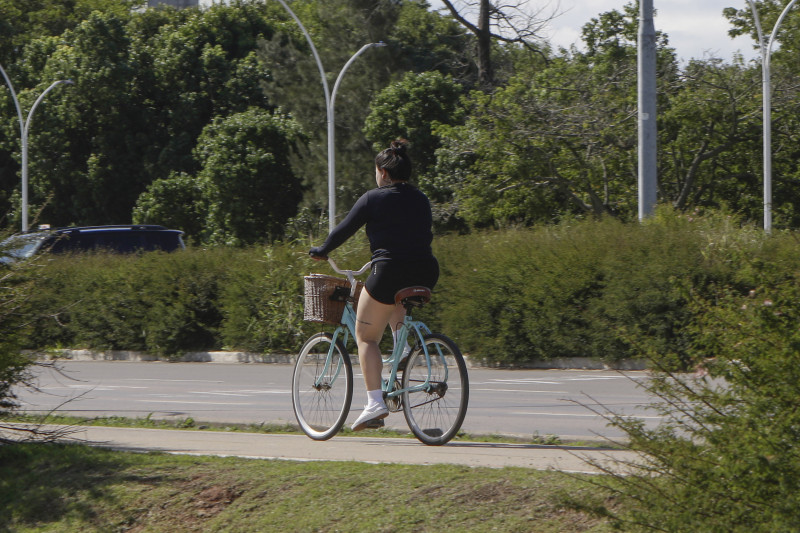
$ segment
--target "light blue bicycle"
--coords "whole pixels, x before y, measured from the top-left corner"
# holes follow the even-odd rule
[[[429,445],[443,445],[456,436],[464,420],[468,406],[469,390],[467,370],[462,354],[456,344],[446,336],[431,332],[425,324],[411,319],[411,311],[429,302],[431,291],[423,287],[409,287],[398,292],[395,299],[405,307],[407,312],[392,354],[383,360],[389,371],[383,380],[384,397],[390,412],[402,411],[413,434],[422,442]],[[354,309],[356,286],[355,277],[369,270],[370,262],[357,271],[338,269],[334,261],[329,259],[333,270],[347,277],[351,288],[342,295],[346,301],[340,323],[332,333],[324,332],[315,334],[306,341],[297,358],[293,375],[292,392],[293,408],[300,427],[313,440],[326,440],[338,433],[349,415],[353,392],[353,373],[351,360],[347,349],[348,341],[355,338],[356,313]],[[407,340],[412,349],[406,357],[402,357]]]

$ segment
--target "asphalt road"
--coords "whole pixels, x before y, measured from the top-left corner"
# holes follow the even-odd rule
[[[290,396],[291,366],[282,364],[167,363],[163,362],[87,362],[60,361],[61,372],[45,369],[37,370],[37,390],[16,389],[23,410],[32,413],[53,411],[91,418],[104,416],[151,417],[161,419],[182,419],[190,417],[198,422],[259,423],[295,423]],[[660,420],[654,411],[643,408],[652,401],[640,385],[648,376],[642,371],[548,370],[506,370],[470,368],[470,408],[462,429],[471,434],[498,434],[528,436],[556,435],[565,440],[625,437],[620,431],[607,425],[606,419],[594,411],[637,416],[652,426]],[[405,420],[400,412],[386,419],[387,426],[406,430]],[[364,401],[363,392],[357,387],[350,419],[355,419]],[[360,385],[361,378],[356,365],[356,386]]]

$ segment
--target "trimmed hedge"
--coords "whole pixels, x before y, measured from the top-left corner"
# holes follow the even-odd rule
[[[690,302],[696,297],[706,297],[722,287],[745,294],[766,275],[782,271],[795,272],[800,266],[800,252],[795,233],[774,233],[768,237],[758,228],[742,227],[731,217],[716,215],[701,217],[662,212],[645,223],[622,223],[613,219],[567,222],[554,226],[439,237],[434,244],[443,272],[433,302],[418,315],[432,327],[456,339],[464,351],[491,364],[520,365],[536,359],[588,357],[614,361],[653,353],[685,366],[690,363],[689,349],[697,320]],[[305,337],[322,326],[302,322],[302,276],[310,272],[330,272],[326,264],[313,263],[306,255],[307,245],[298,243],[240,249],[224,248],[194,249],[172,254],[151,253],[133,257],[98,255],[54,258],[47,262],[26,311],[33,319],[23,343],[32,350],[59,347],[147,351],[166,356],[201,350],[296,351]],[[360,266],[369,256],[362,236],[335,253],[340,266]]]
[[[139,256],[121,256],[102,254],[54,258],[46,267],[47,273],[29,302],[29,314],[36,317],[28,333],[26,347],[34,349],[61,347],[107,350],[139,350],[165,356],[178,355],[188,351],[231,349],[254,351],[278,350],[290,347],[304,337],[302,317],[302,277],[295,274],[304,270],[301,259],[288,247],[277,246],[268,250],[227,248],[193,249],[171,254],[150,253]]]

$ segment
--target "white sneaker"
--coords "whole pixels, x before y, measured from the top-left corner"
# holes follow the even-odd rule
[[[370,407],[366,405],[360,416],[356,420],[350,428],[354,431],[360,431],[366,428],[371,421],[382,419],[387,417],[389,413],[388,408],[384,405],[377,404]]]

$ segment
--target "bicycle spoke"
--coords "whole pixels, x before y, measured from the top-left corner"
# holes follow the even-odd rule
[[[403,394],[404,414],[411,430],[423,443],[434,445],[445,444],[456,435],[464,419],[468,402],[468,381],[465,363],[456,345],[449,338],[432,333],[424,338],[425,348],[419,346],[409,357],[408,362],[403,374],[403,387],[413,389]],[[425,350],[430,354],[430,371],[428,366]]]
[[[348,415],[352,396],[352,370],[347,352],[338,342],[331,348],[332,336],[324,333],[313,336],[308,340],[299,354],[295,367],[292,390],[293,406],[300,427],[311,439],[322,440],[330,438],[338,432]]]

